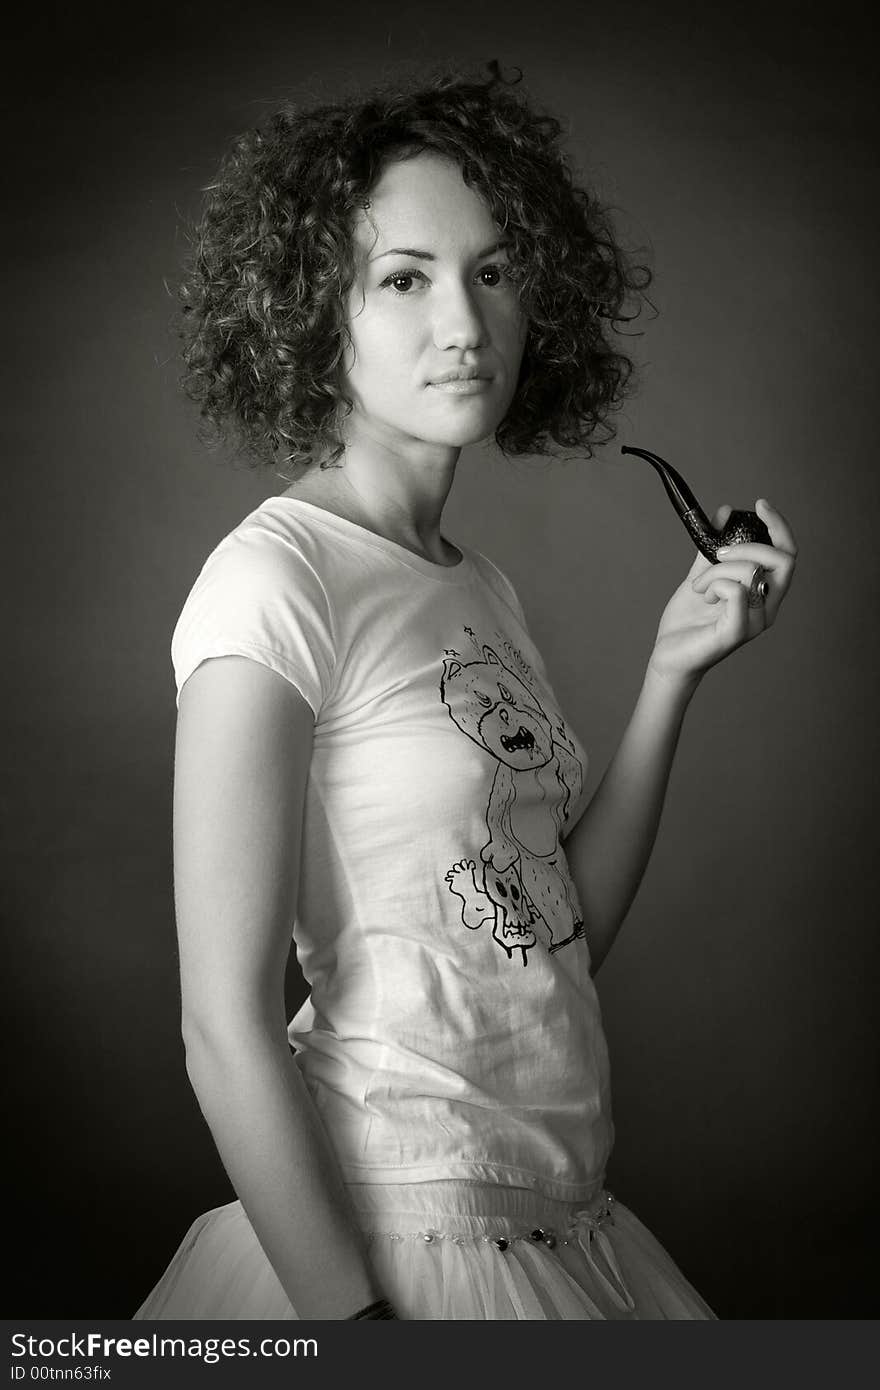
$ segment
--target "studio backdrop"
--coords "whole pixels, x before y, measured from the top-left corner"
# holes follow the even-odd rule
[[[654,857],[621,936],[597,978],[611,1048],[617,1140],[608,1185],[648,1223],[721,1317],[811,1318],[873,1315],[868,1256],[874,1190],[876,926],[876,384],[876,192],[869,45],[856,16],[779,5],[725,6],[450,0],[446,5],[193,1],[130,12],[92,10],[21,35],[20,80],[6,125],[7,222],[6,599],[12,650],[5,687],[7,825],[4,840],[5,982],[13,1148],[10,1314],[32,1317],[129,1316],[153,1284],[191,1220],[232,1194],[186,1078],[180,1035],[171,863],[171,803],[175,700],[168,645],[177,614],[205,557],[223,535],[284,481],[199,445],[197,412],[177,394],[172,295],[190,218],[230,136],[259,122],[278,100],[328,100],[367,83],[441,68],[477,73],[490,58],[523,70],[529,92],[565,120],[573,165],[614,208],[623,240],[654,268],[653,312],[630,326],[640,385],[595,459],[507,461],[487,446],[467,449],[446,514],[445,535],[486,552],[512,576],[563,707],[587,748],[595,788],[631,713],[662,607],[693,561],[693,549],[648,465],[619,453],[623,442],[654,449],[682,469],[707,511],[768,497],[791,519],[801,546],[798,575],[777,627],[707,676],[688,714]],[[294,964],[287,980],[291,1009],[304,991]]]

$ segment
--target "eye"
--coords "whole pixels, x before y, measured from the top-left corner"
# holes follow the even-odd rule
[[[415,281],[420,280],[427,283],[427,278],[419,270],[413,269],[393,273],[381,282],[381,288],[390,288],[394,294],[404,297],[411,293]]]
[[[477,697],[480,704],[488,707],[492,705],[492,698],[480,692],[477,692]]]
[[[500,693],[503,700],[509,703],[513,703],[513,696],[506,686],[499,684],[498,687]]]
[[[507,272],[505,267],[496,265],[491,265],[483,268],[478,272],[478,279],[486,286],[492,288],[496,287],[502,283],[507,277]]]

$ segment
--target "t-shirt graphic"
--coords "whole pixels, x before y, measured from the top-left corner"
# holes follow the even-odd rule
[[[471,628],[464,628],[477,654],[472,660],[447,649],[439,691],[454,724],[497,762],[486,813],[489,838],[479,851],[479,859],[466,857],[453,864],[444,877],[451,892],[461,899],[461,920],[471,931],[490,924],[493,938],[511,960],[518,949],[524,966],[542,931],[551,954],[585,935],[583,915],[560,841],[570,805],[580,798],[584,772],[560,714],[549,712],[535,693],[533,672],[521,654],[510,646],[509,665],[486,643],[480,647]]]

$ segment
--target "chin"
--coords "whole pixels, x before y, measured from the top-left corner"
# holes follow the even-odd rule
[[[421,437],[428,443],[461,448],[492,438],[503,417],[496,417],[496,412],[492,412],[490,417],[483,413],[473,416],[470,420],[462,419],[438,425],[433,430],[426,430],[422,421]]]
[[[424,443],[450,448],[463,448],[494,438],[495,426],[478,430],[451,432],[423,437]]]

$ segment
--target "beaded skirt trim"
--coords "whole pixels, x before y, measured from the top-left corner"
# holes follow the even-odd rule
[[[636,1305],[604,1228],[614,1225],[614,1196],[602,1187],[587,1205],[577,1205],[544,1198],[536,1192],[474,1185],[431,1183],[393,1190],[367,1187],[349,1189],[358,1219],[369,1243],[388,1241],[392,1247],[406,1241],[429,1247],[483,1245],[493,1247],[502,1256],[522,1245],[553,1251],[557,1246],[577,1245],[590,1267],[593,1276],[619,1313],[632,1313]]]
[[[442,1231],[433,1226],[407,1232],[366,1230],[368,1237],[384,1236],[395,1242],[410,1239],[420,1240],[427,1244],[447,1240],[456,1245],[462,1245],[470,1241],[490,1243],[503,1252],[517,1241],[526,1241],[533,1244],[544,1244],[552,1250],[557,1244],[566,1245],[575,1239],[580,1243],[584,1232],[590,1239],[607,1224],[614,1224],[613,1218],[614,1196],[608,1191],[602,1191],[598,1202],[576,1212],[560,1230],[550,1226],[535,1226],[530,1229],[509,1234],[464,1234],[458,1231]]]

